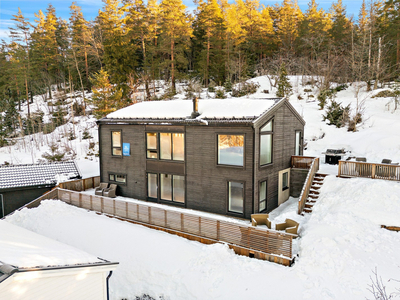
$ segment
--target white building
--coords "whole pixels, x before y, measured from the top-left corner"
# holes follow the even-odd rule
[[[96,257],[73,247],[48,238],[2,220],[0,220],[0,299],[15,300],[19,299],[28,300],[60,300],[67,299],[104,300],[108,299],[108,280],[118,263],[113,263]]]

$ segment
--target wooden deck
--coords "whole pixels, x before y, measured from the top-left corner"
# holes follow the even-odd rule
[[[396,181],[400,181],[400,166],[398,165],[383,164],[375,163],[360,162],[350,161],[339,161],[338,172],[338,177],[360,177],[376,179],[392,180]]]
[[[256,227],[249,225],[243,225],[233,222],[229,222],[179,211],[171,209],[166,205],[165,209],[157,206],[149,205],[145,202],[141,203],[133,202],[87,194],[74,191],[57,188],[28,204],[27,207],[35,207],[39,205],[41,200],[48,199],[58,199],[72,205],[100,213],[126,221],[173,234],[192,240],[198,241],[205,244],[220,243],[225,243],[238,254],[270,261],[287,266],[291,265],[293,261],[292,246],[292,241],[295,236],[287,233]]]

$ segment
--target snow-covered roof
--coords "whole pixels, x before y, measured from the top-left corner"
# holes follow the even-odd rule
[[[5,264],[10,265],[19,269],[30,268],[39,268],[78,265],[100,263],[106,262],[100,259],[95,256],[73,247],[51,239],[10,223],[0,219],[0,266]]]
[[[252,120],[256,119],[277,103],[281,98],[266,99],[232,98],[227,99],[202,99],[198,100],[198,111],[200,115],[195,119],[200,120],[210,120],[217,119],[230,120],[241,119]],[[193,100],[167,100],[163,101],[148,101],[137,103],[106,115],[106,119],[152,119],[175,120],[192,120],[191,115],[193,111]]]
[[[0,165],[0,189],[4,189],[18,187],[25,187],[43,185],[55,185],[59,181],[63,179],[65,180],[77,178],[80,178],[80,172],[74,161],[62,161],[64,162],[59,162],[39,164],[9,165]]]

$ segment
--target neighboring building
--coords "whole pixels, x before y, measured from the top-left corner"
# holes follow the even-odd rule
[[[118,194],[123,196],[221,214],[249,218],[252,213],[270,211],[289,198],[291,155],[302,155],[303,134],[305,122],[289,102],[283,98],[277,99],[223,99],[152,101],[138,103],[112,113],[98,121],[100,150],[100,171],[101,181],[118,184]]]
[[[47,300],[72,300],[108,300],[108,280],[118,263],[112,263],[70,246],[48,238],[2,220],[0,221],[0,298],[10,300],[22,299],[27,300],[34,300],[38,299]]]
[[[39,197],[56,186],[58,182],[81,178],[79,170],[75,162],[73,161],[64,161],[62,162],[58,162],[38,164],[10,165],[0,165],[0,218],[12,212],[33,200]]]

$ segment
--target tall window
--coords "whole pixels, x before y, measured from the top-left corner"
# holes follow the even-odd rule
[[[112,131],[112,155],[115,156],[122,156],[122,146],[121,135],[121,131]]]
[[[286,172],[282,174],[282,191],[283,191],[289,188],[288,183],[289,185],[289,180],[288,176],[289,174],[290,173]]]
[[[147,158],[152,158],[156,159],[159,158],[165,160],[173,160],[184,161],[184,133],[146,133],[147,143],[147,155],[146,153]]]
[[[260,129],[260,165],[264,165],[272,163],[272,152],[273,146],[272,148],[273,140],[273,120],[270,120],[269,122]]]
[[[244,209],[244,184],[239,182],[228,182],[228,202],[229,200],[228,206],[228,210],[231,212],[239,213],[243,213]]]
[[[244,164],[244,135],[218,135],[218,164],[224,165],[243,166]]]
[[[296,131],[295,134],[295,156],[302,155],[302,143],[303,145],[302,138],[302,132],[300,131]]]
[[[160,174],[160,184],[161,192],[160,190],[161,195],[160,196],[162,200],[172,201],[175,202],[184,203],[185,199],[185,191],[184,176],[176,175],[164,174]]]
[[[153,173],[149,173],[147,174],[148,188],[148,197],[151,198],[158,198],[158,192],[157,194],[158,188],[158,175]]]
[[[266,209],[267,207],[266,202],[267,204],[267,181],[262,181],[261,183],[260,181],[259,192],[259,210],[260,212]]]

